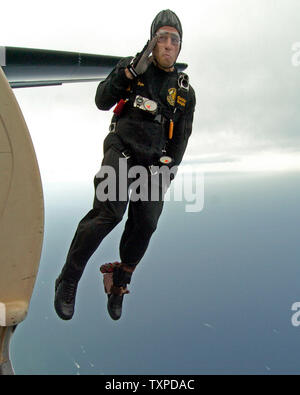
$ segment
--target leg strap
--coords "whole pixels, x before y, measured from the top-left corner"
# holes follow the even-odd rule
[[[108,263],[101,266],[100,269],[101,273],[104,275],[103,279],[105,291],[108,295],[112,293],[116,295],[120,295],[128,293],[127,286],[130,283],[132,274],[136,268],[136,264],[128,264],[117,262],[112,263]]]

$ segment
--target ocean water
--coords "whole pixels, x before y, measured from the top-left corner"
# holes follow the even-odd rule
[[[110,233],[89,262],[78,289],[75,314],[71,321],[61,321],[53,309],[54,283],[61,268],[78,222],[91,207],[93,196],[92,184],[78,185],[45,185],[46,222],[44,243],[39,272],[27,319],[18,326],[11,343],[11,358],[17,374],[68,374],[72,375],[145,374],[300,374],[300,327],[292,324],[292,305],[300,300],[300,264],[299,229],[300,173],[260,173],[236,174],[213,174],[204,176],[204,208],[198,212],[185,212],[186,202],[166,202],[157,230],[153,236],[147,253],[135,272],[129,288],[131,293],[125,296],[123,314],[119,321],[112,321],[106,310],[106,299],[99,270],[100,264],[118,259],[118,247],[125,219]]]

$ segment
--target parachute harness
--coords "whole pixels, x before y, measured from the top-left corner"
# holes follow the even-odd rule
[[[174,121],[173,119],[177,110],[178,109],[182,109],[180,110],[184,111],[187,101],[187,97],[189,89],[189,79],[188,75],[182,72],[179,73],[178,82],[178,88],[177,95],[175,101],[175,107],[173,112],[173,116],[170,118],[169,131],[169,140],[173,139]]]

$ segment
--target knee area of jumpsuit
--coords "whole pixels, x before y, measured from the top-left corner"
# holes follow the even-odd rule
[[[123,208],[119,210],[118,208],[112,207],[111,207],[108,205],[102,215],[103,219],[113,223],[116,225],[120,223],[123,219],[125,211],[123,211]]]
[[[141,222],[139,225],[139,226],[141,233],[145,233],[150,234],[154,233],[157,227],[157,223],[154,219],[150,217],[150,218],[145,217]]]
[[[120,214],[112,212],[106,212],[108,211],[103,212],[100,208],[99,210],[99,214],[97,220],[98,223],[101,224],[111,224],[115,226],[119,224],[122,220],[123,218],[123,214]]]
[[[115,215],[114,218],[115,223],[118,224],[122,221],[123,217],[123,213],[122,215]]]

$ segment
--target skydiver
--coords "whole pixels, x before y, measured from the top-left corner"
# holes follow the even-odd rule
[[[176,14],[170,10],[163,10],[157,14],[151,25],[150,38],[143,50],[134,57],[123,58],[104,81],[99,84],[94,101],[100,110],[109,110],[117,103],[110,127],[110,131],[104,141],[104,154],[101,167],[110,166],[115,170],[117,177],[116,183],[117,199],[102,201],[97,193],[97,187],[106,179],[100,172],[94,179],[95,195],[92,210],[80,221],[69,250],[65,264],[55,283],[55,308],[60,319],[70,320],[74,313],[75,300],[78,283],[89,259],[109,232],[121,221],[129,203],[128,216],[119,246],[120,261],[101,265],[100,270],[104,275],[104,286],[108,297],[107,308],[112,319],[117,320],[121,317],[123,298],[128,291],[127,286],[137,265],[145,254],[151,237],[157,226],[163,207],[163,191],[158,200],[141,200],[120,199],[119,177],[125,177],[129,186],[135,180],[122,173],[118,160],[126,158],[128,170],[137,165],[144,166],[147,170],[148,187],[151,188],[152,166],[159,165],[177,166],[181,163],[192,129],[194,111],[196,102],[195,93],[189,82],[187,74],[178,72],[175,66],[182,44],[182,25]]]

